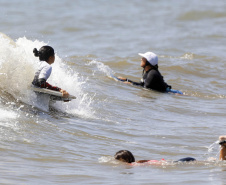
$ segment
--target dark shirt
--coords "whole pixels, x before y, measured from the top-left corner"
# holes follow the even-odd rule
[[[128,81],[130,82],[134,85],[142,86],[142,87],[155,90],[162,92],[166,92],[166,90],[169,86],[170,89],[172,87],[170,86],[166,83],[164,81],[163,77],[160,72],[156,69],[150,69],[150,70],[145,72],[143,76],[143,80],[142,78],[141,82],[134,82],[130,80]]]

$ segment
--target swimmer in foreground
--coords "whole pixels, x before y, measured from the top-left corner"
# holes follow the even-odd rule
[[[166,83],[163,78],[163,77],[159,71],[158,66],[158,58],[156,54],[152,52],[147,52],[143,54],[141,53],[138,54],[141,56],[142,56],[140,65],[143,69],[143,72],[141,82],[135,82],[126,78],[120,77],[117,78],[119,79],[125,83],[134,85],[141,86],[145,88],[156,90],[160,92],[170,92],[171,88],[171,86]],[[179,92],[174,92],[181,94],[181,92],[177,91]]]
[[[115,159],[123,162],[130,163],[144,163],[148,162],[154,164],[160,164],[166,162],[164,159],[158,160],[160,161],[156,160],[143,160],[135,161],[135,158],[131,152],[127,150],[121,150],[117,152],[116,153],[114,156]],[[185,158],[180,159],[177,161],[173,161],[176,162],[187,162],[196,161],[196,159],[191,157],[187,157]]]
[[[159,160],[161,161],[155,160],[143,160],[135,161],[135,158],[131,152],[127,150],[119,150],[114,156],[115,159],[123,162],[130,163],[144,163],[148,162],[153,164],[160,164],[167,161],[163,160],[165,159]],[[219,160],[226,160],[226,135],[224,136],[220,136],[219,139],[219,145],[221,146],[220,151]],[[187,162],[196,161],[196,159],[191,157],[187,157],[185,158],[180,159],[176,161],[173,162]]]
[[[40,63],[38,70],[35,74],[34,80],[33,80],[32,84],[35,86],[42,88],[46,88],[52,90],[61,92],[63,96],[67,98],[69,95],[69,93],[67,91],[55,86],[50,85],[48,82],[46,82],[49,77],[50,76],[52,71],[52,67],[51,64],[53,64],[55,60],[55,55],[54,50],[52,47],[48,46],[42,46],[39,51],[35,48],[34,48],[33,52],[36,57],[39,57]]]

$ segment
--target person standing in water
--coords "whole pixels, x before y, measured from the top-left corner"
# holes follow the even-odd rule
[[[141,82],[135,82],[126,78],[120,77],[118,77],[118,78],[126,83],[144,87],[145,88],[156,90],[162,92],[169,92],[171,88],[171,86],[166,83],[165,82],[162,75],[161,74],[158,69],[158,58],[156,54],[152,52],[147,52],[143,54],[141,53],[138,54],[141,56],[142,56],[140,65],[143,69],[143,73],[142,77]]]
[[[219,160],[226,160],[226,135],[222,136],[220,136],[219,139],[219,143],[221,147],[220,151]]]
[[[54,50],[52,47],[48,46],[42,46],[39,51],[35,48],[34,48],[33,52],[35,56],[35,57],[39,57],[40,62],[39,67],[32,82],[33,85],[42,88],[46,88],[51,90],[58,91],[62,93],[63,97],[68,97],[69,95],[69,93],[67,91],[55,86],[50,85],[47,81],[46,83],[47,80],[50,76],[52,71],[52,67],[51,64],[53,64],[55,60],[55,55]]]

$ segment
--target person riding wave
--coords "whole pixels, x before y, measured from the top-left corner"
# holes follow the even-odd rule
[[[50,76],[52,71],[52,67],[51,64],[53,64],[55,60],[55,56],[54,49],[50,46],[42,46],[39,51],[35,48],[34,48],[33,52],[35,56],[35,57],[39,57],[40,62],[38,70],[36,71],[35,76],[32,82],[33,85],[42,88],[46,88],[51,90],[58,91],[62,93],[63,97],[68,97],[69,95],[69,93],[67,91],[55,86],[50,85],[47,81],[47,80]]]

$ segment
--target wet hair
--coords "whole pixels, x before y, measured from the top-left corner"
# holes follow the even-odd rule
[[[147,66],[151,66],[151,68],[158,70],[158,64],[154,65],[151,65],[147,60],[146,65]]]
[[[145,68],[146,66],[150,66],[152,70],[153,69],[154,69],[158,71],[158,64],[157,64],[154,66],[149,63],[145,57],[146,61],[145,66],[143,68],[142,76],[143,76],[145,72]]]
[[[151,66],[151,69],[154,69],[158,71],[158,64],[154,65],[156,66],[151,65],[147,60],[145,67],[143,69],[142,76],[143,76],[145,72],[145,68],[147,66]]]
[[[54,49],[50,46],[42,46],[39,50],[39,52],[35,47],[33,50],[34,56],[39,57],[39,60],[42,61],[48,61],[48,60],[50,56],[54,56],[55,52],[54,54]]]
[[[130,151],[126,150],[121,150],[117,152],[114,156],[114,158],[123,162],[131,163],[136,161],[135,160],[135,159],[133,155]]]

